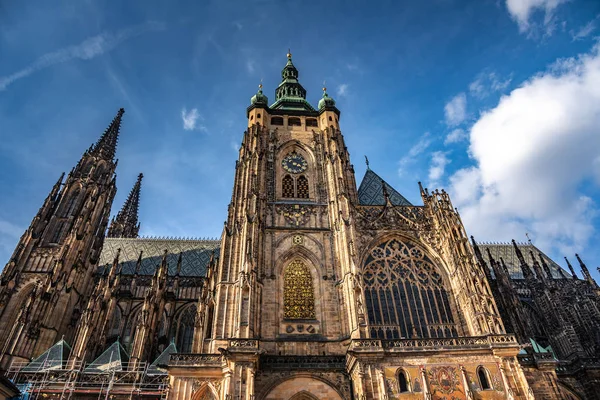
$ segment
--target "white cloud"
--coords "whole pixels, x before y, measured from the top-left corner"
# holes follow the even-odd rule
[[[250,59],[246,61],[246,66],[248,73],[252,74],[255,70],[255,61]]]
[[[429,177],[429,186],[434,187],[438,185],[438,181],[442,178],[445,172],[445,166],[452,161],[447,157],[447,153],[442,151],[436,151],[431,154],[431,166],[430,164],[428,179]]]
[[[452,130],[446,137],[444,141],[444,145],[461,142],[462,141],[468,138],[468,135],[463,129],[457,128],[453,130]]]
[[[468,229],[483,240],[503,240],[522,237],[528,231],[540,246],[570,252],[581,249],[594,233],[594,219],[597,214],[597,205],[581,188],[584,181],[588,190],[597,190],[590,181],[600,185],[600,90],[600,45],[596,45],[591,52],[576,58],[560,60],[547,71],[536,75],[502,98],[496,107],[484,113],[471,129],[469,151],[477,166],[460,170],[450,178],[450,191]]]
[[[403,174],[407,166],[411,164],[415,161],[417,156],[424,152],[429,146],[431,143],[430,134],[431,133],[427,132],[422,135],[420,139],[409,151],[405,156],[400,159],[399,164],[399,168],[398,172],[400,176]]]
[[[342,97],[346,95],[347,95],[349,86],[347,83],[343,83],[339,85],[336,92],[338,97]]]
[[[500,79],[495,72],[489,72],[485,73],[481,72],[469,86],[469,91],[472,96],[481,99],[486,97],[495,92],[502,92],[508,87],[512,80],[512,76],[505,79]]]
[[[527,32],[530,28],[530,18],[533,12],[540,10],[544,12],[544,25],[546,28],[548,34],[550,34],[553,27],[553,15],[554,11],[560,4],[569,1],[567,0],[506,0],[506,5],[510,15],[518,23],[520,32]]]
[[[596,19],[589,21],[586,25],[582,26],[577,32],[571,31],[571,33],[573,41],[582,40],[587,37],[591,35],[591,34],[596,28]]]
[[[106,32],[89,38],[79,44],[71,46],[49,53],[47,53],[40,57],[30,65],[18,71],[6,76],[0,77],[0,91],[5,90],[9,85],[38,71],[54,65],[66,62],[74,59],[89,60],[101,55],[113,49],[122,42],[133,37],[138,36],[149,31],[154,31],[164,29],[164,24],[156,22],[150,22],[121,30],[115,33]]]
[[[444,108],[445,114],[445,120],[447,125],[452,126],[457,126],[465,120],[466,116],[466,105],[467,101],[465,93],[459,93],[446,104]]]
[[[207,130],[204,126],[198,124],[198,120],[203,120],[196,107],[192,109],[188,112],[186,108],[183,108],[181,112],[181,116],[183,124],[183,130]]]

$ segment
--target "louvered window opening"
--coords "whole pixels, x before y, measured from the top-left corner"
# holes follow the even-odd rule
[[[371,337],[382,339],[456,337],[457,332],[452,313],[448,294],[444,287],[442,278],[437,268],[421,249],[411,244],[392,239],[372,248],[363,266],[364,291]]]
[[[288,198],[309,199],[309,185],[308,180],[303,174],[295,179],[290,175],[285,175],[282,180],[282,198]]]

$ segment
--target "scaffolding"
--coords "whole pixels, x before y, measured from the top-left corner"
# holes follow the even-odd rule
[[[5,374],[21,391],[20,399],[27,400],[48,399],[46,398],[61,399],[82,398],[103,400],[112,399],[166,399],[168,394],[168,376],[165,370],[156,367],[148,363],[112,362],[102,365],[92,363],[86,364],[79,362],[69,362],[58,359],[47,359],[40,361],[27,362],[17,361],[13,362]]]

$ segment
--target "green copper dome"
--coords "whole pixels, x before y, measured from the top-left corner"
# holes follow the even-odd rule
[[[251,98],[251,105],[262,105],[266,107],[268,104],[268,100],[267,96],[263,94],[262,87],[262,83],[261,85],[260,83],[258,92]]]
[[[323,96],[321,100],[319,101],[318,106],[319,111],[328,107],[335,107],[335,100],[328,95],[326,91],[326,88],[323,88]]]

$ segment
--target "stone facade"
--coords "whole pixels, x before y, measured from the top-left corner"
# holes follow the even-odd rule
[[[242,400],[277,399],[594,399],[598,383],[598,329],[600,325],[598,287],[587,273],[586,280],[571,279],[548,259],[524,256],[515,242],[516,267],[495,259],[490,247],[471,243],[447,193],[420,188],[423,206],[414,206],[369,169],[359,189],[339,125],[340,112],[325,90],[317,109],[308,104],[290,53],[272,106],[260,88],[247,110],[248,127],[242,139],[225,227],[220,240],[137,239],[141,176],[103,239],[114,192],[114,163],[100,174],[72,172],[64,188],[57,184],[3,272],[0,289],[2,364],[12,379],[47,397],[63,398],[66,392],[75,397],[145,398]],[[108,163],[103,143],[113,134],[112,158],[122,111],[101,140],[86,153],[79,165]],[[63,213],[76,181],[94,190],[79,209]],[[54,222],[66,219],[69,230],[49,247],[43,235],[55,236]],[[554,320],[546,316],[559,301],[567,304]],[[575,306],[567,298],[577,292],[582,300]],[[534,324],[528,316],[541,314],[545,316]],[[64,335],[60,347],[49,347]],[[517,279],[508,270],[523,273]]]

